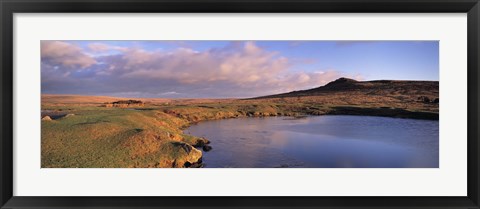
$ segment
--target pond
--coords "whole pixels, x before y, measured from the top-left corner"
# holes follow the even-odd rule
[[[284,117],[243,118],[208,121],[198,123],[186,129],[185,133],[206,138],[211,141],[212,150],[204,153],[203,159],[204,167],[209,168],[319,168],[439,168],[439,122],[431,120],[403,119],[383,117],[357,116],[310,116],[300,119]]]

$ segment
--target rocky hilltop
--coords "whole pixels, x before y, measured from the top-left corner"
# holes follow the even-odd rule
[[[309,105],[307,114],[313,114],[320,115],[324,114],[345,115],[361,115],[380,116],[423,119],[431,119],[438,120],[439,106],[439,81],[412,81],[390,80],[358,81],[347,78],[340,78],[325,85],[316,88],[254,98],[247,100],[252,101],[275,103],[297,104],[300,103]],[[315,108],[319,109],[314,111]]]
[[[411,100],[412,99],[423,102],[439,102],[438,96],[439,92],[439,81],[411,81],[389,80],[359,81],[352,79],[342,77],[323,86],[316,88],[273,95],[258,97],[254,99],[273,98],[298,97],[313,96],[324,96],[329,94],[342,93],[346,94],[361,93],[367,96],[387,96],[407,99]]]

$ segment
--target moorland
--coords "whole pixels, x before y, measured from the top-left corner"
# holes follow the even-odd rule
[[[361,115],[430,120],[439,120],[439,83],[435,81],[401,81],[393,80],[359,81],[346,78],[341,78],[317,88],[252,98],[236,99],[198,99],[138,98],[123,98],[100,96],[42,94],[41,151],[41,164],[43,168],[164,168],[179,167],[183,168],[202,167],[202,154],[216,146],[207,139],[182,132],[186,127],[202,121],[232,118],[253,117],[288,116],[294,118],[300,118],[310,115]]]

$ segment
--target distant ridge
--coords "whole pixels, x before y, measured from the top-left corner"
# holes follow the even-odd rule
[[[418,95],[434,93],[438,93],[439,85],[439,81],[415,81],[393,80],[384,80],[362,81],[342,77],[326,84],[326,85],[310,89],[272,95],[263,96],[254,98],[252,99],[273,98],[293,97],[306,96],[313,96],[324,95],[328,93],[340,93],[345,92],[347,93],[351,91],[361,92],[370,95],[378,95],[387,96],[391,94],[414,95]]]

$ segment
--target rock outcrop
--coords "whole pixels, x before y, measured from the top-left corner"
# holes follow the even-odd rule
[[[50,121],[53,119],[49,116],[45,116],[40,120],[45,121]]]
[[[211,150],[213,148],[210,146],[207,145],[203,146],[203,151],[206,151],[207,152]]]
[[[418,97],[417,101],[420,102],[427,104],[429,103],[438,104],[439,102],[439,98],[434,98],[430,99],[429,97],[425,96],[421,96],[419,97]]]
[[[202,152],[191,145],[186,143],[180,142],[174,142],[174,145],[184,151],[185,153],[182,157],[178,157],[175,159],[175,163],[171,166],[174,167],[179,167],[179,168],[183,167],[187,168],[192,167],[200,167],[202,162]]]
[[[117,101],[109,103],[104,103],[103,107],[110,107],[108,108],[115,107],[121,108],[138,107],[144,107],[145,103],[139,100],[120,100],[118,101]]]

